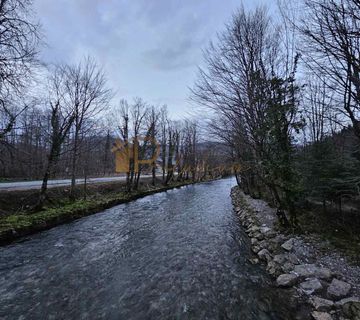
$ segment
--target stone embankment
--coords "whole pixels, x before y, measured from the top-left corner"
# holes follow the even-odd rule
[[[307,301],[312,307],[311,317],[316,320],[360,320],[360,267],[351,265],[337,252],[326,250],[326,242],[311,236],[301,236],[287,235],[278,231],[275,223],[277,219],[275,210],[271,208],[263,200],[257,200],[245,195],[239,188],[234,187],[231,194],[234,208],[251,241],[251,247],[254,255],[250,260],[253,264],[262,263],[266,265],[266,270],[274,279],[275,284],[282,288],[294,288],[303,301]]]

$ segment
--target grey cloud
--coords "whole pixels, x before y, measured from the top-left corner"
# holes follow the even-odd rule
[[[164,71],[169,70],[180,69],[196,65],[199,61],[201,53],[201,49],[209,40],[206,33],[206,24],[201,17],[195,15],[192,7],[188,7],[187,9],[177,13],[177,16],[173,16],[171,20],[163,27],[158,27],[158,39],[152,46],[152,48],[143,52],[144,61],[151,66]]]
[[[137,1],[138,5],[138,11],[139,19],[144,19],[152,25],[158,25],[166,22],[170,19],[173,19],[181,13],[184,9],[184,7],[188,7],[193,2],[188,0],[161,0],[153,1],[145,0]]]
[[[43,25],[48,45],[42,51],[42,58],[48,63],[57,62],[73,63],[86,55],[92,55],[107,72],[109,83],[120,93],[118,98],[140,96],[149,101],[155,101],[162,96],[162,104],[167,100],[182,111],[188,94],[188,88],[194,80],[197,65],[201,62],[201,50],[209,41],[216,31],[222,28],[224,23],[239,4],[239,0],[227,0],[226,3],[218,0],[34,0],[35,9]],[[178,102],[183,99],[184,103]]]
[[[160,70],[167,70],[180,69],[192,66],[197,63],[197,55],[194,54],[194,50],[197,50],[199,47],[199,43],[190,39],[184,39],[184,40],[172,43],[173,44],[164,43],[157,48],[144,52],[144,58],[147,63]]]

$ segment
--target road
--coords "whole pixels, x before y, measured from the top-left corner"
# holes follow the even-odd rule
[[[5,191],[27,190],[36,189],[40,189],[42,183],[41,179],[36,181],[24,181],[4,183],[0,183],[0,192]],[[103,183],[108,182],[125,181],[125,177],[121,177],[117,176],[118,177],[110,177],[92,178],[88,178],[86,182],[89,184]],[[67,186],[71,185],[71,179],[64,179],[62,180],[48,180],[48,188]],[[84,184],[84,179],[77,179],[76,182],[78,184]]]

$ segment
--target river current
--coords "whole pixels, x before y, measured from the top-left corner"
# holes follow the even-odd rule
[[[0,248],[0,319],[160,319],[257,319],[292,319],[291,313],[284,292],[273,287],[263,268],[249,264],[250,250],[249,242],[232,208],[230,196],[231,187],[236,184],[232,178],[194,185],[149,196],[52,229],[24,239],[20,242]]]

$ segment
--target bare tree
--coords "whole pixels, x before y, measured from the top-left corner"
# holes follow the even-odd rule
[[[140,98],[136,98],[133,105],[131,107],[131,114],[133,134],[133,152],[131,165],[130,182],[134,189],[137,190],[142,170],[142,166],[139,162],[140,157],[142,157],[146,148],[146,143],[144,147],[143,139],[145,135],[141,134],[144,132],[145,120],[147,116],[148,112],[148,108],[146,103]]]
[[[106,79],[104,73],[98,66],[94,60],[90,58],[86,58],[84,61],[75,66],[64,66],[63,71],[66,76],[66,81],[65,85],[72,104],[73,105],[75,118],[73,132],[73,152],[71,168],[71,181],[70,198],[74,200],[74,195],[76,179],[77,162],[79,155],[80,134],[86,120],[87,119],[94,117],[107,107],[111,96],[111,92],[106,86]]]
[[[298,23],[297,27],[303,38],[301,45],[303,52],[304,60],[310,68],[319,78],[326,79],[327,87],[337,94],[338,110],[347,116],[351,122],[356,136],[360,139],[360,31],[360,14],[359,16],[360,4],[358,0],[304,0],[303,16]]]
[[[160,133],[161,153],[161,158],[162,178],[162,182],[165,183],[166,173],[166,165],[167,159],[166,161],[167,147],[167,133],[168,117],[167,106],[163,106],[160,111],[160,126],[161,128]]]
[[[75,115],[73,107],[67,95],[66,85],[67,75],[62,68],[57,67],[54,72],[54,73],[49,81],[49,95],[47,103],[50,105],[51,126],[49,134],[50,138],[50,146],[45,170],[42,183],[37,209],[42,208],[43,204],[46,199],[48,180],[61,154],[61,149],[65,139],[66,138],[75,119]]]
[[[306,136],[305,139],[305,143],[318,143],[324,140],[326,136],[332,135],[332,123],[336,118],[336,109],[334,106],[334,94],[330,91],[328,89],[324,80],[313,78],[308,81],[304,95],[304,102],[302,108],[306,121],[307,127],[304,127]]]
[[[193,90],[193,99],[204,107],[210,109],[216,120],[212,123],[211,130],[220,138],[234,148],[234,153],[242,168],[239,181],[246,183],[245,189],[260,197],[262,189],[266,189],[271,194],[275,205],[288,208],[291,216],[296,220],[293,208],[294,178],[291,159],[293,131],[299,126],[297,114],[298,98],[298,87],[295,83],[295,74],[299,56],[292,49],[291,42],[283,40],[281,28],[273,23],[264,8],[259,7],[252,11],[246,12],[243,7],[235,14],[223,33],[219,35],[217,44],[211,44],[208,50],[204,52],[204,58],[208,69],[200,69],[199,78]],[[192,161],[196,168],[197,161]],[[191,144],[196,147],[196,142]]]
[[[150,143],[151,147],[150,148],[152,157],[157,154],[157,147],[158,147],[156,139],[158,132],[159,117],[160,113],[154,106],[152,106],[149,111],[147,117],[147,132],[146,137],[150,138]],[[152,185],[155,186],[156,182],[156,160],[158,159],[154,159],[151,165],[152,181]]]
[[[37,51],[37,47],[39,40],[39,25],[31,21],[31,6],[32,2],[29,0],[1,0],[0,3],[0,96],[0,115],[2,118],[2,125],[0,128],[0,141],[9,132],[13,129],[14,124],[17,117],[24,108],[17,108],[9,102],[13,100],[15,95],[19,96],[22,90],[27,86],[30,79],[32,68],[36,61]]]
[[[243,180],[251,184],[254,179],[251,175],[257,175],[259,180],[262,170],[258,165],[262,162],[256,161],[264,152],[264,130],[266,115],[266,84],[263,80],[271,76],[280,58],[279,53],[279,30],[271,26],[269,17],[264,8],[258,8],[253,12],[247,13],[243,7],[233,17],[231,23],[227,25],[226,31],[219,36],[217,45],[211,44],[204,54],[207,70],[199,69],[199,78],[195,85],[193,92],[193,100],[213,111],[214,117],[218,119],[213,125],[211,129],[218,129],[214,133],[220,138],[231,145],[238,145],[239,140],[246,151],[237,159],[245,168],[251,163],[253,171],[243,170]]]
[[[121,100],[118,106],[114,108],[110,114],[111,120],[110,118],[110,122],[116,129],[116,135],[120,135],[123,144],[122,147],[122,151],[127,153],[126,158],[128,162],[124,165],[127,167],[126,178],[126,188],[129,192],[131,190],[130,179],[130,154],[130,150],[129,123],[130,119],[129,110],[129,103],[125,100]]]
[[[167,173],[164,185],[170,184],[169,183],[173,180],[174,176],[174,161],[175,151],[177,147],[178,146],[176,146],[179,141],[179,133],[174,123],[169,121],[168,120],[167,129],[167,152],[166,167],[166,171]]]

